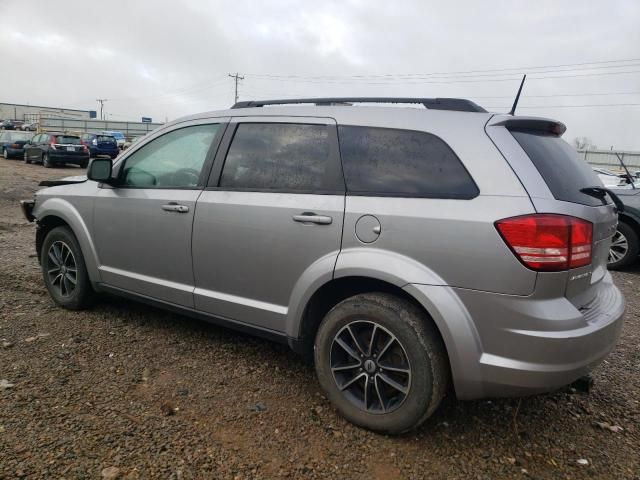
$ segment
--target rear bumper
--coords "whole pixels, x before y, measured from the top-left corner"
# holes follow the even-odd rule
[[[608,273],[595,287],[595,297],[586,308],[578,309],[567,298],[542,299],[514,296],[453,288],[465,311],[460,313],[468,320],[468,337],[473,339],[461,347],[455,344],[457,338],[443,335],[450,357],[456,394],[461,399],[473,399],[489,397],[519,396],[552,391],[567,385],[589,372],[600,363],[615,347],[622,328],[625,305],[623,297]],[[463,323],[460,318],[445,320],[454,323],[459,332]]]
[[[89,153],[83,154],[61,151],[57,151],[51,150],[47,153],[49,154],[49,159],[53,162],[60,163],[64,163],[79,164],[85,162],[89,160]]]
[[[21,149],[10,148],[6,148],[6,151],[8,155],[13,156],[21,156],[24,154],[24,150],[20,148]]]
[[[90,152],[92,156],[103,155],[113,157],[118,155],[119,154],[119,150],[117,147],[112,149],[106,149],[94,147],[90,147]]]

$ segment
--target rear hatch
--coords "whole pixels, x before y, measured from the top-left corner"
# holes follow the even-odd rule
[[[84,147],[81,142],[80,137],[76,136],[66,135],[57,135],[54,140],[53,145],[55,149],[72,155],[78,155],[84,153]]]
[[[96,145],[99,149],[108,150],[117,150],[117,143],[116,139],[112,136],[104,135],[96,135]]]
[[[566,129],[561,123],[545,119],[518,117],[496,116],[491,119],[486,128],[488,134],[501,151],[517,175],[530,196],[537,213],[548,213],[573,216],[591,222],[593,226],[592,261],[590,265],[562,272],[539,273],[538,286],[542,287],[555,285],[578,306],[588,304],[597,293],[596,285],[605,277],[609,247],[617,222],[617,211],[610,197],[598,198],[580,191],[589,187],[602,186],[602,182],[593,170],[561,136]]]

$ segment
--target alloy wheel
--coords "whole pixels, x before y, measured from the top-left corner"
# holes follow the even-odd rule
[[[376,322],[359,320],[348,324],[337,333],[332,341],[330,359],[332,374],[338,388],[352,404],[361,410],[375,414],[389,413],[399,408],[408,395],[411,384],[411,368],[406,351],[396,336]]]
[[[77,286],[77,266],[75,258],[70,248],[65,242],[59,240],[52,243],[48,251],[47,258],[47,274],[52,288],[56,290],[63,297],[67,297],[71,295]]]
[[[609,252],[608,259],[609,264],[615,263],[621,261],[627,254],[629,250],[629,246],[628,241],[624,234],[617,229],[613,237]]]

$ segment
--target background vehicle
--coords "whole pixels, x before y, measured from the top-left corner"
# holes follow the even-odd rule
[[[20,129],[24,131],[37,131],[39,124],[40,123],[34,122],[30,123],[25,123],[22,125],[21,125]]]
[[[24,122],[17,120],[4,120],[4,121],[0,123],[0,129],[7,130],[19,130],[21,126]]]
[[[116,138],[110,135],[86,133],[81,135],[82,144],[88,148],[90,153],[90,157],[103,156],[108,156],[113,159],[117,157],[119,150]]]
[[[141,139],[145,137],[142,136],[137,136],[139,137],[134,137],[130,140],[125,141],[125,142],[123,145],[123,150],[125,150],[130,147]]]
[[[640,186],[636,177],[622,173],[620,174],[607,169],[599,168],[594,168],[594,170],[597,174],[600,179],[603,183],[605,187],[610,188],[631,188],[631,184],[632,182],[638,186]]]
[[[126,141],[126,137],[125,136],[122,132],[116,131],[103,131],[102,134],[111,136],[115,138],[117,142],[119,148],[123,148]]]
[[[37,162],[42,163],[47,168],[57,165],[74,164],[86,168],[89,161],[89,151],[86,146],[81,144],[80,136],[62,133],[44,133],[34,136],[24,147],[24,159],[25,163]]]
[[[604,359],[618,341],[625,303],[605,266],[617,219],[616,211],[592,170],[561,137],[565,125],[548,119],[490,114],[474,103],[459,99],[375,99],[380,103],[420,103],[426,108],[336,106],[370,99],[306,99],[268,102],[240,102],[231,110],[191,116],[166,125],[120,156],[114,166],[109,159],[93,159],[86,180],[39,190],[35,202],[23,203],[26,218],[37,219],[36,245],[46,287],[57,304],[70,309],[85,308],[94,290],[112,292],[288,343],[296,351],[314,358],[317,377],[329,400],[352,423],[381,432],[398,433],[412,429],[434,412],[452,380],[458,399],[531,394],[556,389],[580,377]],[[274,106],[283,103],[313,103],[317,106]]]
[[[6,160],[12,157],[17,157],[22,158],[24,151],[23,149],[25,144],[33,137],[33,133],[13,131],[4,131],[0,133],[0,151]]]

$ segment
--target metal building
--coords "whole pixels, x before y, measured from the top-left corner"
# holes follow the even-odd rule
[[[0,103],[0,120],[18,120],[30,122],[37,121],[37,118],[42,117],[72,119],[79,120],[96,119],[96,111],[92,110],[82,110],[54,107],[37,106],[31,105],[4,103]]]

